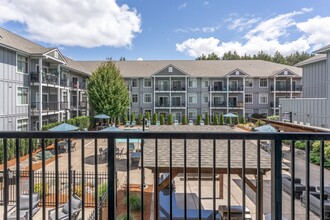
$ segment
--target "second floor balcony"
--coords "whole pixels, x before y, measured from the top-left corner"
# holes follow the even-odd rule
[[[269,133],[236,132],[227,126],[174,126],[151,126],[148,132],[137,131],[87,132],[0,132],[0,144],[3,154],[1,161],[3,168],[1,172],[0,209],[1,219],[23,219],[15,213],[22,213],[23,218],[30,215],[34,219],[56,219],[60,216],[69,218],[71,214],[77,219],[117,219],[121,216],[149,216],[145,219],[201,219],[204,215],[211,219],[251,219],[262,220],[269,217],[277,220],[285,216],[291,219],[326,219],[329,215],[327,194],[328,190],[327,184],[329,172],[325,167],[326,160],[324,150],[325,141],[329,139],[329,133],[289,133],[279,132]],[[321,159],[320,165],[312,165],[310,156],[312,141],[320,141],[320,150],[317,154]],[[295,145],[297,141],[304,143],[306,157],[303,161],[296,153]],[[131,198],[139,197],[142,205],[132,213],[131,206],[124,203]],[[40,164],[38,170],[32,169],[36,164]],[[213,133],[204,131],[213,128]]]
[[[46,114],[54,114],[61,110],[69,109],[68,108],[68,102],[43,102],[42,105],[42,109],[41,113]],[[35,115],[40,113],[40,102],[31,102],[31,111],[32,115]]]
[[[276,108],[280,107],[279,106],[279,101],[275,102],[274,104],[274,102],[270,102],[270,107],[273,108],[275,107]]]
[[[302,90],[302,85],[292,85],[292,87],[289,85],[278,85],[276,86],[272,85],[271,88],[272,93],[273,91],[282,92],[301,92]]]

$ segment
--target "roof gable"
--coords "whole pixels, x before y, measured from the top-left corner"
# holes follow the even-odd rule
[[[250,75],[246,73],[238,68],[232,71],[225,76],[229,77],[241,77],[248,76]]]
[[[170,64],[160,70],[153,74],[151,75],[154,76],[167,76],[167,77],[172,75],[173,76],[181,76],[183,77],[188,76],[190,75],[185,72],[181,70],[175,66],[171,64]]]
[[[64,64],[66,64],[67,63],[64,56],[61,53],[57,48],[55,48],[43,54],[45,57],[61,62]]]
[[[286,68],[284,69],[279,71],[272,76],[276,77],[278,76],[285,77],[294,77],[299,76],[299,75]]]

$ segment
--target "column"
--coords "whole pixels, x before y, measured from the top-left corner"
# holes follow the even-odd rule
[[[171,114],[172,110],[172,77],[170,77],[170,87],[169,102],[169,106],[170,106],[169,110],[169,114]]]
[[[42,85],[42,68],[43,70],[42,62],[42,58],[39,58],[39,86],[39,128],[38,128],[41,132],[42,128],[42,94],[43,90]]]
[[[76,96],[77,94],[76,98],[77,96],[76,100],[76,104],[77,108],[76,113],[77,117],[80,116],[79,113],[79,108],[80,94],[80,89],[79,89],[76,90]],[[78,88],[79,88],[79,79],[78,81]]]
[[[274,102],[273,109],[273,115],[277,114],[276,113],[276,77],[274,77],[274,85],[273,100],[273,104]]]
[[[188,117],[188,91],[189,81],[188,76],[186,76],[186,80],[185,93],[185,113],[187,119]]]
[[[243,79],[243,115],[241,115],[245,117],[245,81],[246,75]]]
[[[290,97],[292,100],[293,91],[293,87],[292,82],[292,80],[293,82],[292,77],[290,77]]]
[[[229,78],[227,75],[227,79],[226,92],[227,95],[226,100],[226,113],[229,113],[229,107],[228,109],[229,105]]]
[[[60,112],[61,108],[61,102],[62,100],[61,95],[60,82],[61,80],[60,75],[61,77],[60,73],[61,69],[60,65],[57,66],[58,78],[58,82],[57,95],[58,109]],[[58,121],[61,121],[60,117],[60,113],[58,113]]]
[[[153,113],[155,113],[156,98],[156,86],[157,88],[156,83],[156,76],[152,77],[154,78],[154,87],[153,100],[154,100],[153,103]],[[154,115],[151,115],[151,119],[153,116]]]
[[[67,109],[69,110],[66,110],[67,114],[66,116],[67,116],[66,120],[70,119],[71,117],[70,116],[71,102],[71,90],[70,92],[69,88],[67,88],[67,99],[68,105]]]

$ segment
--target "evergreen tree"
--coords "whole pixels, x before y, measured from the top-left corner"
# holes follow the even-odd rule
[[[200,115],[198,115],[197,118],[197,125],[200,125],[202,120],[202,116]]]
[[[230,117],[228,117],[228,124],[231,125],[232,123],[232,118]]]
[[[241,124],[246,124],[246,120],[244,114],[241,118]]]
[[[123,124],[126,125],[128,119],[127,114],[124,114],[123,119]]]
[[[142,125],[143,116],[141,112],[138,117],[137,125],[138,123],[138,125]]]
[[[153,114],[152,124],[155,125],[156,125],[156,124],[158,120],[158,116],[156,112]]]
[[[164,114],[160,114],[160,124],[163,125],[165,124],[165,119]]]
[[[219,123],[218,114],[216,113],[214,113],[213,120],[213,125],[218,125]]]
[[[209,117],[208,113],[205,113],[205,125],[209,125],[210,118]]]
[[[135,114],[136,113],[132,112],[130,122],[131,120],[131,124],[134,120],[135,122]]]
[[[239,117],[236,117],[235,119],[235,123],[236,125],[239,124],[240,120],[239,122]]]
[[[220,125],[224,125],[224,115],[222,113],[220,116]]]
[[[182,123],[183,125],[187,125],[187,118],[185,114],[184,114],[182,118]]]
[[[150,114],[151,113],[147,112],[145,114],[146,119],[149,121],[150,121]]]
[[[173,124],[173,118],[172,114],[169,114],[168,117],[168,124],[171,125]]]

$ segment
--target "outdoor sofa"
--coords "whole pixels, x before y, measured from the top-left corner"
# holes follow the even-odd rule
[[[21,194],[20,197],[20,208],[19,210],[20,220],[28,220],[29,218],[29,194]],[[32,193],[32,216],[34,216],[39,210],[40,194],[38,193]],[[7,212],[11,214],[8,215],[8,220],[12,220],[17,219],[16,216],[17,208],[15,204],[9,211]],[[10,211],[14,210],[15,209],[14,213]]]
[[[321,207],[320,202],[320,192],[310,192],[310,210],[314,212],[315,214],[320,215],[320,211]],[[328,199],[328,195],[326,194],[324,194],[324,219],[326,220],[330,220],[330,202]],[[301,198],[301,202],[305,207],[306,203],[306,192],[305,190],[302,194]]]
[[[74,195],[71,198],[71,218],[72,220],[76,220],[78,217],[82,207],[82,201],[78,196]],[[65,220],[69,219],[69,200],[68,202],[58,207],[59,211],[58,212],[58,220]],[[54,220],[56,219],[55,212],[55,207],[54,209],[50,209],[48,212],[49,220]]]
[[[306,190],[306,186],[301,183],[301,179],[299,178],[295,178],[294,181],[294,186],[295,198],[299,199],[303,192],[304,191]],[[291,194],[291,177],[287,175],[283,175],[282,178],[282,183],[283,191],[284,191],[289,194]],[[310,191],[316,191],[316,188],[313,186],[311,186],[309,187]]]

